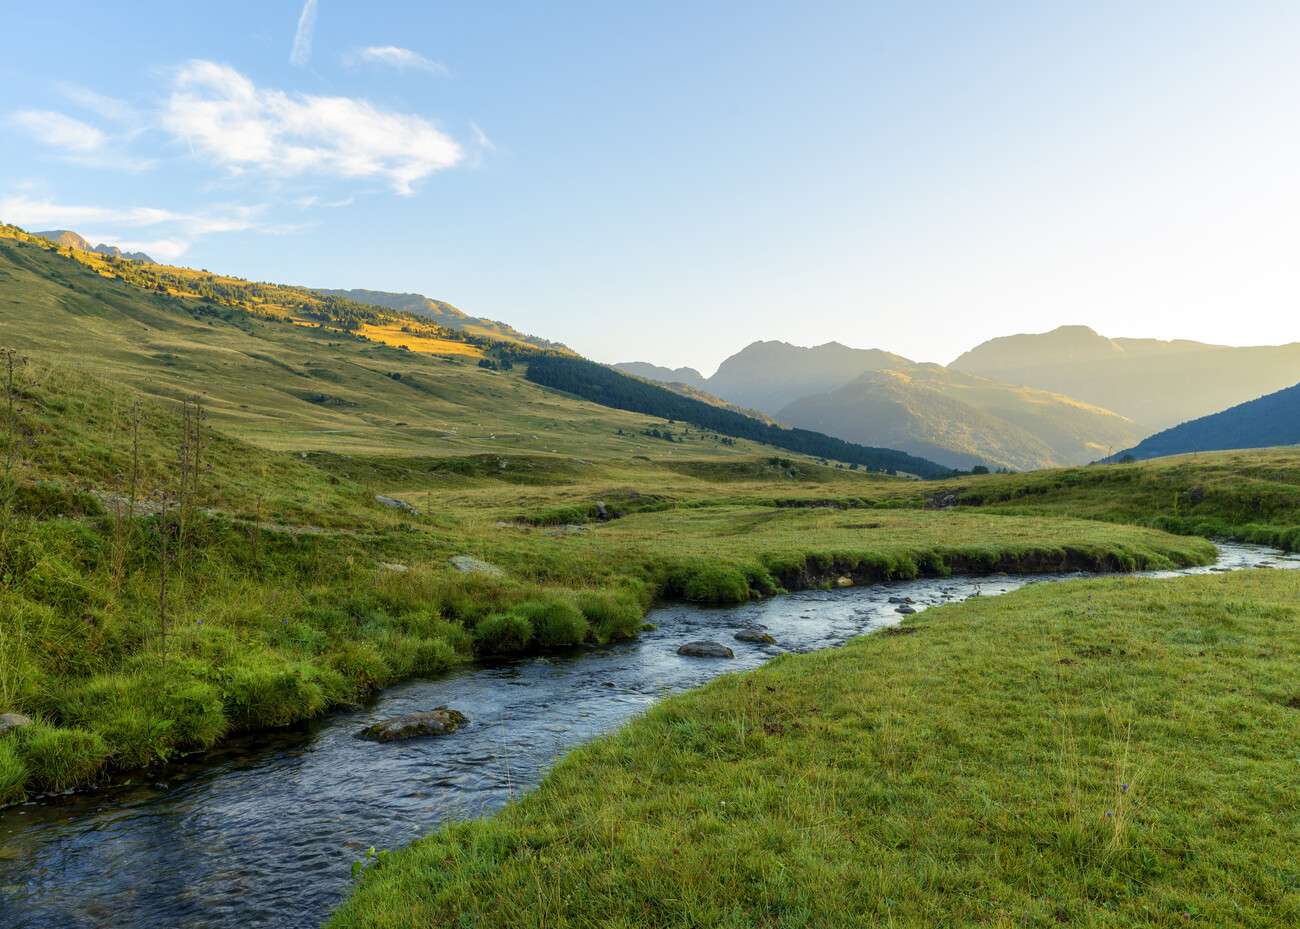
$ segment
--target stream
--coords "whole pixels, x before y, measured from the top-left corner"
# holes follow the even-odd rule
[[[0,929],[295,929],[318,926],[351,888],[351,867],[369,847],[397,849],[446,822],[488,814],[538,783],[551,763],[568,749],[616,728],[667,695],[700,685],[720,674],[755,668],[778,654],[827,648],[902,619],[892,598],[911,597],[915,609],[1079,576],[1083,574],[928,579],[830,591],[806,591],[724,609],[671,605],[655,609],[647,619],[658,627],[633,642],[493,666],[472,666],[433,680],[418,680],[387,689],[368,705],[287,730],[234,740],[196,761],[174,765],[123,785],[0,808]],[[443,705],[464,711],[471,722],[451,736],[385,744],[357,740],[353,734],[375,720]],[[1300,558],[1252,546],[1222,544],[1216,566],[1153,573],[1154,577],[1269,566],[1300,569]],[[713,638],[735,650],[732,661],[677,656],[679,644]],[[762,623],[777,640],[775,647],[733,641],[735,630]]]

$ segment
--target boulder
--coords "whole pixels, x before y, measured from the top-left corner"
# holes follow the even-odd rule
[[[734,658],[734,652],[728,647],[713,641],[696,641],[684,644],[678,648],[677,653],[682,656],[708,658]]]
[[[896,607],[896,612],[903,615],[909,615],[917,612],[912,606],[906,604]]]
[[[32,719],[22,714],[21,713],[8,713],[0,714],[0,737],[4,736],[10,732],[31,725]]]
[[[478,573],[499,576],[505,573],[502,569],[488,562],[466,555],[456,555],[449,558],[449,563],[457,570],[463,573]]]
[[[776,640],[771,634],[761,629],[753,628],[747,628],[739,631],[735,633],[734,638],[738,641],[759,644],[775,644]]]
[[[401,510],[412,515],[418,515],[419,511],[416,507],[406,502],[399,499],[383,495],[375,495],[375,501],[387,507]]]
[[[468,721],[465,715],[456,710],[445,707],[440,707],[431,711],[400,716],[379,721],[367,727],[357,734],[357,738],[379,742],[389,742],[421,737],[444,735],[454,732]]]
[[[395,573],[405,573],[410,570],[407,565],[399,563],[383,562],[379,562],[378,567],[383,571]]]
[[[852,578],[846,575],[836,579],[835,583],[836,587],[842,588],[846,588],[854,586],[854,582]]]
[[[891,604],[910,604],[914,602],[911,597],[890,596],[887,601]]]
[[[606,506],[603,502],[597,502],[595,506],[597,518],[602,521],[608,521],[611,517],[611,516]]]

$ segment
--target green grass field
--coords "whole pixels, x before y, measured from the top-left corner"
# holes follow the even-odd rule
[[[1285,927],[1300,923],[1300,819],[1294,797],[1300,712],[1300,574],[1259,571],[1163,581],[1115,579],[1026,588],[1010,595],[928,610],[894,633],[866,636],[839,650],[789,657],[665,701],[615,735],[570,753],[536,790],[491,819],[454,825],[372,866],[330,925],[335,929],[428,926],[525,927],[1134,926]]]

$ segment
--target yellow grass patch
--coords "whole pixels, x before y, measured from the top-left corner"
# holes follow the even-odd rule
[[[364,324],[359,328],[358,333],[368,339],[392,346],[404,347],[414,352],[429,354],[481,358],[485,355],[477,346],[447,339],[435,335],[422,333],[408,326],[413,331],[403,331],[401,324],[378,325],[374,324]]]

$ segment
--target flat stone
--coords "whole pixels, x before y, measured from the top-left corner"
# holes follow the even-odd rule
[[[375,495],[375,501],[387,507],[401,510],[410,514],[418,515],[419,511],[416,507],[402,500],[384,495]]]
[[[378,566],[381,570],[396,573],[405,573],[410,570],[408,566],[401,563],[379,562]]]
[[[449,558],[449,563],[457,570],[463,573],[478,573],[496,576],[504,575],[504,571],[491,563],[466,555],[456,555]]]
[[[6,713],[0,715],[0,736],[3,736],[12,731],[31,725],[33,721],[28,717],[19,713]]]
[[[771,634],[760,629],[751,628],[741,630],[735,633],[734,638],[738,641],[759,644],[775,644],[776,640]]]
[[[367,727],[357,734],[357,738],[384,743],[412,738],[445,735],[454,732],[468,721],[465,715],[456,710],[445,707],[440,707],[428,712],[410,714],[382,720]]]
[[[696,641],[684,644],[676,650],[679,655],[691,657],[714,658],[734,658],[734,652],[728,647],[713,641]]]

